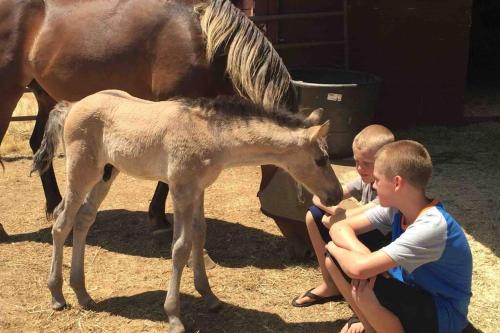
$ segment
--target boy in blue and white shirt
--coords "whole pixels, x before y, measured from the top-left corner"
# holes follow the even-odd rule
[[[374,170],[375,186],[378,194],[380,205],[369,210],[360,216],[334,224],[330,231],[333,241],[327,244],[327,258],[325,264],[336,285],[358,316],[365,332],[448,333],[459,333],[467,326],[467,314],[471,293],[472,257],[466,237],[458,224],[438,200],[427,199],[425,189],[432,172],[432,162],[426,149],[418,142],[402,140],[384,146],[376,155]],[[392,231],[392,243],[372,253],[357,239],[356,235],[375,229],[385,233]],[[350,332],[347,324],[342,332]]]

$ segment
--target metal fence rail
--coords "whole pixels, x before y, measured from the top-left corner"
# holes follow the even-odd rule
[[[36,120],[37,116],[35,115],[32,115],[28,116],[15,116],[11,117],[11,121],[31,121]]]
[[[37,116],[35,115],[31,115],[27,116],[15,116],[11,117],[11,121],[32,121],[36,120]],[[31,93],[32,91],[29,87],[25,87],[24,93]]]

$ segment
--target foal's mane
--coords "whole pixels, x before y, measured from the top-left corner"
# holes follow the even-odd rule
[[[255,120],[270,121],[282,126],[293,128],[305,128],[310,126],[303,116],[299,114],[293,114],[283,108],[276,109],[274,112],[268,112],[263,107],[245,99],[237,96],[228,96],[222,95],[215,98],[208,98],[202,97],[194,99],[182,98],[175,98],[169,100],[179,102],[187,109],[186,112],[201,112],[202,115],[218,122],[226,122],[244,120],[242,121]]]
[[[267,38],[248,17],[228,0],[209,0],[196,6],[195,10],[199,13],[201,28],[206,38],[206,54],[208,61],[212,61],[221,46],[227,54],[227,66],[226,70],[235,88],[241,96],[246,97],[256,104],[262,105],[267,110],[276,111],[283,102],[291,86],[291,77],[281,58]]]

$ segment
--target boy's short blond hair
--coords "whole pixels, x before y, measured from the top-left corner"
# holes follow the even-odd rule
[[[389,129],[382,125],[374,124],[366,127],[358,133],[355,137],[353,141],[352,148],[358,150],[375,154],[380,148],[389,143],[394,142],[395,138],[393,133]]]
[[[387,178],[391,179],[396,176],[400,176],[413,186],[418,188],[424,190],[432,174],[433,167],[431,158],[426,148],[421,144],[415,141],[409,140],[400,140],[386,145],[377,152],[375,161],[376,165],[381,167],[381,173]]]

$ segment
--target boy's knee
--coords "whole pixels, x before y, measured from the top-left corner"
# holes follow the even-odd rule
[[[325,260],[325,265],[335,283],[335,279],[338,278],[343,278],[347,283],[351,283],[352,279],[344,272],[340,266],[340,265],[337,260],[334,259],[331,255],[327,254]],[[336,273],[338,272],[339,274]]]
[[[307,211],[305,218],[305,222],[308,226],[309,225],[315,224],[315,221],[313,216],[311,212],[309,211]]]

